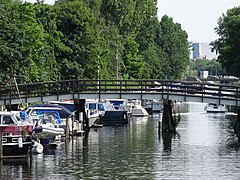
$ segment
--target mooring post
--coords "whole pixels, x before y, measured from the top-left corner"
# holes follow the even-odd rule
[[[79,114],[82,113],[83,115],[83,127],[85,132],[88,132],[90,130],[88,117],[87,117],[85,109],[85,99],[78,99],[74,100],[74,101],[76,112],[76,120],[80,121]]]
[[[175,132],[176,130],[176,126],[175,126],[172,114],[172,108],[173,104],[172,100],[168,100],[164,99],[163,102],[163,111],[162,126],[162,132],[169,131]]]
[[[238,111],[235,125],[234,129],[234,133],[235,131],[237,138],[238,136],[238,142],[240,142],[240,138],[239,140],[240,134],[240,109],[238,109]]]
[[[66,118],[66,133],[65,140],[68,140],[70,137],[70,129],[69,122],[69,118]]]

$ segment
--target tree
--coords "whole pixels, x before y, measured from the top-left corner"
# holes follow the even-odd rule
[[[141,55],[139,55],[138,50],[138,45],[134,39],[135,36],[133,35],[134,36],[129,36],[127,39],[123,53],[123,57],[124,63],[126,67],[127,74],[132,78],[137,79],[142,77],[142,74],[143,64]]]
[[[213,75],[215,76],[222,75],[226,75],[226,74],[225,70],[221,67],[221,65],[217,60],[213,59],[214,60],[201,59],[197,59],[193,62],[192,67],[192,69],[199,73],[199,72],[205,70],[203,71],[208,71],[209,73],[209,75]]]
[[[240,30],[239,32],[240,26],[240,7],[234,7],[236,8],[229,9],[226,14],[222,14],[218,21],[218,25],[215,29],[215,32],[218,34],[219,38],[211,43],[213,47],[212,49],[219,53],[218,60],[226,70],[229,74],[239,77],[240,75],[240,70],[239,72],[240,64],[240,53],[239,49],[240,45]]]
[[[57,14],[57,25],[58,29],[63,33],[64,37],[61,38],[62,42],[72,51],[64,54],[63,54],[58,58],[63,60],[59,62],[62,67],[61,74],[65,74],[65,79],[80,78],[88,78],[92,79],[97,78],[99,65],[101,66],[101,71],[106,72],[105,67],[106,56],[104,56],[106,43],[97,24],[96,18],[91,10],[84,2],[78,1],[71,1],[67,2],[63,1],[60,1],[55,4],[55,11]]]
[[[57,72],[56,68],[56,63],[49,57],[52,57],[47,41],[47,35],[42,25],[36,18],[36,13],[37,9],[33,5],[29,3],[22,3],[14,1],[1,0],[4,1],[2,8],[0,8],[1,13],[0,22],[0,39],[1,43],[0,50],[0,56],[2,60],[3,68],[4,68],[2,72],[6,73],[10,76],[16,75],[17,79],[19,83],[55,80],[58,78],[56,76]],[[5,70],[6,64],[8,66]]]
[[[159,31],[157,42],[159,47],[162,49],[163,53],[162,52],[163,60],[163,73],[167,78],[172,79],[178,79],[182,78],[186,70],[190,63],[189,59],[189,43],[187,39],[188,37],[187,33],[183,30],[182,29],[180,24],[176,23],[173,22],[173,19],[165,15],[166,16],[163,16],[160,22],[160,26]]]

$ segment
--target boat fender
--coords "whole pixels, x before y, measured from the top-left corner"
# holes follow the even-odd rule
[[[19,148],[23,148],[23,141],[22,137],[19,137],[18,140],[18,146]]]

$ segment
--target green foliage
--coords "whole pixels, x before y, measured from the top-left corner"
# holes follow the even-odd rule
[[[22,1],[0,0],[0,79],[3,83],[7,83],[4,79],[10,81],[5,77],[12,77],[16,75],[18,83],[75,79],[116,79],[116,72],[123,79],[130,79],[149,78],[158,79],[166,77],[172,79],[181,77],[189,66],[189,57],[187,37],[186,32],[182,30],[180,25],[173,22],[171,18],[165,17],[159,22],[157,18],[157,0],[144,0],[140,1],[132,0],[127,1],[123,0],[97,0],[93,1],[85,0],[58,0],[53,6],[43,4],[43,1],[39,0],[35,4],[27,3],[20,3]],[[115,71],[118,66],[118,72]]]
[[[239,72],[240,64],[240,50],[239,52],[240,38],[239,40],[240,33],[239,28],[240,30],[240,7],[234,7],[236,8],[229,9],[226,14],[224,14],[219,18],[218,23],[218,27],[215,28],[216,33],[218,34],[219,38],[211,43],[211,44],[215,50],[219,53],[218,59],[219,61],[229,74],[240,77],[240,70]]]
[[[162,63],[161,59],[163,59],[162,55],[163,53],[157,46],[155,43],[150,43],[152,44],[148,44],[148,49],[142,51],[142,56],[144,60],[143,73],[142,78],[145,79],[160,79],[164,77],[163,73],[162,72]]]
[[[105,65],[106,57],[104,57],[106,42],[102,36],[98,27],[95,22],[97,22],[95,17],[85,3],[78,1],[74,1],[70,2],[60,2],[56,4],[55,11],[57,14],[57,25],[58,29],[60,29],[64,36],[61,40],[67,47],[71,49],[71,53],[66,53],[61,55],[60,59],[67,59],[71,63],[75,63],[80,64],[74,70],[77,72],[72,72],[76,76],[72,78],[91,78],[89,79],[97,78],[98,74],[98,64],[104,71]],[[73,69],[69,69],[66,71],[73,71]],[[71,77],[64,77],[68,79],[71,79]],[[66,67],[73,67],[71,66],[63,66]],[[61,64],[61,61],[58,62]]]
[[[216,60],[197,59],[193,62],[192,66],[192,70],[193,69],[198,72],[201,71],[208,71],[209,73],[209,75],[226,75],[226,73],[224,69],[222,67],[220,63]]]
[[[163,53],[163,73],[167,78],[172,79],[181,79],[184,75],[186,70],[190,63],[189,58],[189,43],[187,39],[188,37],[187,33],[183,30],[181,29],[181,25],[177,23],[174,23],[172,19],[165,15],[161,18],[160,24],[158,42],[159,47],[162,49]]]
[[[126,70],[129,76],[130,77],[136,79],[141,78],[142,74],[143,64],[141,55],[138,54],[138,45],[134,39],[134,36],[129,36],[125,45],[124,46],[124,52],[123,50],[124,55],[123,57],[124,63],[126,67]]]

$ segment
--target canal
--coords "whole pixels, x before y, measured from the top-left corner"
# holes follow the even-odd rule
[[[54,179],[63,180],[67,179],[71,180],[86,179],[107,179],[111,180],[116,179],[192,179],[239,179],[240,175],[240,152],[238,151],[239,145],[233,131],[236,115],[232,113],[222,114],[208,114],[203,111],[204,104],[189,103],[191,104],[185,104],[181,110],[181,121],[178,126],[176,134],[166,133],[158,135],[158,125],[159,115],[157,114],[144,118],[132,118],[127,126],[111,127],[104,127],[96,129],[91,129],[90,133],[84,137],[75,137],[67,143],[63,142],[56,148],[48,148],[44,150],[44,154],[35,155],[23,160],[2,160],[0,179]]]

